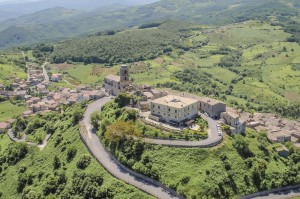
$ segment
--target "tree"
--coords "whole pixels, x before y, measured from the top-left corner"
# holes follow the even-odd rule
[[[100,129],[99,128],[100,115],[99,112],[93,112],[91,115],[91,123],[95,129],[96,130]]]
[[[83,111],[82,110],[78,110],[76,109],[73,114],[72,119],[72,121],[73,125],[77,125],[79,121],[83,118]]]
[[[132,98],[132,96],[128,94],[124,93],[122,93],[118,95],[115,99],[115,103],[117,103],[120,108],[127,106],[130,102],[130,101]]]
[[[68,149],[67,152],[67,162],[71,162],[76,155],[77,151],[78,150],[74,147],[72,147]]]
[[[89,166],[89,165],[91,161],[91,159],[89,155],[82,155],[77,163],[77,167],[80,169],[84,169]]]
[[[54,159],[53,160],[53,166],[54,170],[56,170],[60,168],[61,164],[60,159],[55,155]]]
[[[132,121],[126,121],[128,122],[122,121],[118,121],[107,127],[107,129],[105,133],[105,139],[110,142],[114,142],[116,143],[123,139],[130,138],[137,138],[141,136],[141,134],[140,130],[136,127]]]
[[[233,145],[241,156],[245,158],[251,157],[253,155],[249,148],[249,144],[242,135],[236,135],[234,138]]]

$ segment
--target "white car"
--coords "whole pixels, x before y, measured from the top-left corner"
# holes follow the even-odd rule
[[[219,134],[217,135],[222,136],[222,133],[220,132],[217,133]]]

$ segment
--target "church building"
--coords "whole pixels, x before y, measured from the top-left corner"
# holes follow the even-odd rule
[[[105,84],[105,91],[110,94],[115,96],[122,92],[130,83],[129,70],[128,66],[124,65],[123,64],[120,68],[120,75],[110,75],[106,76],[104,84]]]

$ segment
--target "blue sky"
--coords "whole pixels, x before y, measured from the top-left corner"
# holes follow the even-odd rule
[[[0,3],[9,2],[22,2],[35,1],[39,1],[37,0],[0,0]]]

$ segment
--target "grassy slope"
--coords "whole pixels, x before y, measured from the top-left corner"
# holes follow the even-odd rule
[[[146,175],[157,176],[158,180],[169,187],[175,190],[183,196],[189,199],[200,198],[234,198],[263,190],[287,185],[288,180],[292,178],[297,179],[294,183],[299,183],[299,176],[296,170],[300,167],[300,162],[296,161],[294,166],[292,155],[288,159],[282,158],[273,150],[282,144],[273,144],[268,141],[266,134],[247,129],[246,137],[230,137],[225,135],[224,142],[218,146],[210,149],[165,147],[156,145],[146,145],[143,147],[138,147],[131,141],[122,141],[119,144],[115,143],[107,146],[114,152],[121,162],[130,166],[135,170]],[[101,114],[102,120],[110,123],[116,121],[116,111],[109,103]],[[261,177],[262,180],[259,186],[255,181],[258,177],[253,177],[258,165],[264,171]],[[236,141],[240,139],[246,143],[251,155],[246,155],[242,153],[242,147],[236,148],[238,146],[246,146],[241,143]],[[134,155],[136,148],[143,149],[138,151],[139,155]],[[117,120],[123,120],[126,114],[121,116]],[[116,150],[111,146],[117,146],[120,147]],[[295,175],[288,172],[296,171]]]
[[[17,77],[24,79],[26,78],[26,74],[23,69],[22,69],[14,64],[13,61],[16,60],[22,59],[22,57],[21,53],[14,54],[16,53],[2,54],[0,51],[0,84],[7,84],[11,82],[10,77],[14,76]]]
[[[77,167],[76,164],[80,157],[85,154],[91,157],[81,140],[79,135],[78,126],[76,126],[67,128],[62,135],[63,140],[61,145],[55,147],[54,143],[58,136],[56,132],[51,138],[47,146],[43,151],[39,151],[37,147],[31,147],[29,154],[27,154],[25,158],[13,166],[6,167],[6,169],[0,173],[0,191],[3,193],[2,198],[11,199],[21,198],[21,194],[17,192],[17,185],[19,170],[22,165],[27,167],[26,173],[32,173],[35,177],[31,186],[27,186],[30,190],[36,193],[42,194],[42,189],[45,184],[46,178],[53,173],[53,162],[54,156],[58,156],[62,164],[63,169],[66,173],[67,181],[66,187],[72,186],[71,180],[74,173],[80,171]],[[97,174],[103,177],[104,182],[100,189],[108,189],[115,198],[151,198],[146,194],[114,178],[104,170],[93,157],[91,163],[83,172],[87,174]],[[3,153],[8,146],[8,145],[12,144],[7,135],[2,135],[0,138],[1,153]],[[67,149],[72,147],[77,149],[77,153],[74,159],[68,164],[66,160]],[[43,173],[43,176],[39,181],[36,177],[39,173]],[[62,123],[59,128],[63,128],[66,123]],[[55,199],[61,195],[56,195]],[[53,198],[49,196],[45,198]]]
[[[5,120],[10,119],[21,114],[22,113],[26,110],[26,107],[14,105],[12,103],[8,102],[2,102],[4,103],[0,103],[0,122]]]
[[[236,96],[234,100],[241,104],[244,99],[237,96],[247,96],[249,103],[250,99],[256,99],[254,106],[258,106],[261,103],[270,103],[283,104],[289,101],[294,102],[299,102],[300,98],[300,86],[299,70],[297,66],[299,63],[299,55],[300,47],[295,43],[284,42],[289,35],[283,32],[280,27],[272,26],[254,21],[251,21],[237,25],[231,25],[206,33],[200,34],[201,37],[209,38],[210,42],[208,46],[196,49],[179,56],[172,54],[168,57],[169,61],[162,62],[162,68],[167,67],[169,63],[176,66],[174,70],[181,70],[187,68],[198,68],[200,73],[205,72],[213,76],[210,78],[214,81],[222,91],[226,90],[228,85],[233,84],[233,94]],[[231,83],[231,81],[240,75],[225,68],[221,68],[213,65],[219,62],[222,55],[212,55],[202,59],[202,55],[208,55],[208,51],[217,49],[223,45],[228,45],[233,49],[237,49],[237,45],[243,45],[242,49],[238,49],[243,51],[242,66],[233,68],[240,72],[248,72],[247,77],[243,78],[246,82],[240,81],[236,83]],[[151,67],[145,72],[131,75],[136,83],[156,84],[158,78],[160,83],[167,81],[177,81],[172,78],[172,71],[164,70],[163,73],[156,73],[155,67]],[[235,97],[233,96],[227,96],[227,103]],[[224,84],[217,83],[214,80],[220,79]],[[282,52],[284,46],[287,48],[287,52]],[[220,31],[225,29],[225,33]],[[152,62],[147,62],[154,66]]]

